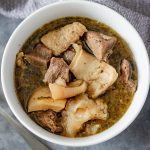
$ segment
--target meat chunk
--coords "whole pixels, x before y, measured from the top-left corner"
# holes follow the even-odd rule
[[[27,68],[26,67],[25,63],[24,62],[24,56],[25,56],[23,52],[19,52],[16,57],[16,62],[17,66],[23,69]]]
[[[47,87],[39,87],[35,89],[29,99],[28,104],[28,112],[39,111],[44,111],[50,109],[56,112],[58,112],[62,110],[63,109],[64,109],[66,103],[66,99],[59,99],[55,100],[52,98],[51,97],[51,93],[49,88]]]
[[[52,98],[55,100],[60,99],[64,99],[72,97],[80,94],[85,92],[87,88],[87,83],[85,81],[79,80],[75,80],[77,81],[72,82],[65,86],[59,85],[55,83],[52,83],[54,84],[49,83],[49,87],[52,94]]]
[[[36,53],[40,56],[48,60],[50,60],[52,56],[52,50],[49,49],[42,44],[38,44],[33,51]]]
[[[95,55],[98,60],[103,60],[107,61],[108,54],[109,56],[112,52],[112,48],[113,48],[115,44],[117,39],[116,38],[112,36],[108,36],[101,33],[100,32],[88,31],[86,35],[86,42],[88,46],[92,51],[94,55]]]
[[[46,73],[43,81],[49,83],[54,83],[56,79],[60,78],[59,77],[63,79],[67,82],[69,81],[69,67],[66,63],[62,58],[58,58],[52,57],[50,63],[50,65]]]
[[[89,96],[89,97],[93,98],[97,98],[97,97],[105,92],[116,80],[118,76],[118,74],[115,69],[110,65],[102,61],[101,62],[99,61],[92,55],[83,50],[82,47],[76,44],[73,44],[73,46],[76,52],[76,54],[73,59],[69,67],[71,71],[75,76],[78,79],[86,81],[88,84],[87,92]]]
[[[47,60],[43,58],[38,56],[39,55],[33,54],[29,53],[31,54],[26,54],[25,57],[26,60],[31,64],[38,67],[44,66],[46,69],[47,67],[48,60]]]
[[[41,42],[50,49],[52,50],[53,54],[57,56],[60,55],[60,54],[68,49],[70,45],[78,40],[79,40],[80,36],[81,36],[87,31],[86,27],[82,24],[78,22],[73,22],[75,23],[69,24],[57,30],[51,31],[49,32],[41,38]]]
[[[53,133],[57,133],[62,132],[63,129],[59,121],[60,121],[59,118],[58,118],[56,113],[50,110],[46,110],[48,111],[41,111],[33,112],[30,114],[31,118],[41,126],[46,129],[52,132]]]
[[[63,56],[64,60],[68,63],[66,64],[70,64],[72,61],[75,55],[75,51],[71,50],[66,50],[68,51],[64,52]]]
[[[132,80],[131,79],[127,81],[129,82],[126,83],[126,86],[129,92],[132,92],[130,93],[134,94],[137,88],[137,87],[136,83]]]
[[[126,88],[132,93],[134,93],[136,90],[137,85],[136,84],[131,78],[132,70],[131,66],[128,60],[124,59],[123,58],[121,65],[120,70],[121,68],[120,72],[121,70],[121,74],[120,78],[125,85]]]
[[[47,68],[47,65],[50,60],[52,56],[52,51],[44,46],[43,44],[38,44],[30,53],[25,55],[25,59],[30,63],[36,66],[45,66],[43,67]]]
[[[107,119],[108,115],[107,109],[107,105],[100,99],[93,100],[88,98],[88,96],[84,94],[77,96],[69,100],[66,106],[65,110],[62,114],[62,124],[64,128],[64,134],[70,137],[75,137],[78,132],[82,129],[84,123],[90,120],[98,119],[105,120]]]
[[[90,121],[90,122],[85,124],[85,126],[83,134],[87,136],[97,134],[95,133],[99,133],[98,132],[101,128],[101,124],[99,123],[93,122],[95,121]]]
[[[125,59],[123,59],[121,65],[120,69],[121,67],[121,77],[123,81],[127,82],[129,80],[131,73],[131,67],[129,61]]]

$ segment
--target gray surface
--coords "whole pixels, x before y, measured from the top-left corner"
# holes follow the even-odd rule
[[[140,114],[135,121],[131,124],[129,128],[127,129],[122,133],[116,137],[104,143],[93,146],[81,148],[77,148],[80,150],[80,149],[84,150],[88,149],[89,150],[125,150],[150,150],[150,92],[147,99],[147,100]],[[0,150],[8,150],[12,149],[19,150],[29,150],[29,148],[26,144],[24,140],[8,125],[3,118],[0,117]],[[0,15],[0,60],[1,60],[4,49],[5,46],[11,34],[16,27],[21,21],[21,20],[7,18]],[[124,10],[122,14],[131,21],[139,32],[144,40],[146,44],[148,52],[149,50],[150,52],[150,34],[146,34],[150,32],[150,24],[149,19],[150,18],[146,17],[139,18],[139,14],[133,13],[132,17],[127,15],[126,10]],[[0,103],[3,108],[5,108],[6,111],[12,115],[11,112],[6,103],[2,92],[1,85],[0,87]],[[61,150],[66,150],[71,149],[76,150],[76,148],[72,148],[60,146],[55,145],[50,143],[45,143],[51,146],[50,147],[56,150],[63,149]],[[116,10],[120,11],[120,8]],[[135,21],[137,22],[135,25]]]

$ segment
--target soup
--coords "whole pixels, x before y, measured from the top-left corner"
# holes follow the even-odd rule
[[[108,26],[100,22],[88,18],[78,17],[66,17],[49,22],[34,32],[26,41],[16,56],[15,75],[15,80],[16,92],[23,108],[30,117],[39,125],[50,132],[64,136],[73,137],[80,137],[93,135],[103,131],[115,124],[124,114],[127,110],[131,103],[137,86],[137,71],[135,62],[130,49],[125,41],[112,29]]]

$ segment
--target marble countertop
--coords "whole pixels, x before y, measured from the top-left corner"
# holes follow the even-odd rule
[[[145,104],[141,112],[134,122],[124,131],[120,134],[114,138],[104,143],[98,144],[93,146],[80,148],[73,148],[60,146],[50,143],[45,142],[51,149],[56,150],[86,150],[150,150],[150,92],[149,92],[146,103]],[[20,135],[0,116],[0,150],[30,150],[29,146],[26,143]],[[17,19],[13,19],[7,18],[1,15],[0,16],[0,61],[2,58],[3,52],[6,44],[9,38],[13,31],[22,20]],[[11,111],[6,103],[5,99],[3,94],[1,84],[0,87],[0,105],[11,115],[12,115]]]

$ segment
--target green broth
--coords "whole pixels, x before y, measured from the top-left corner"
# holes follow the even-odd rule
[[[116,37],[117,37],[117,42],[113,50],[113,54],[110,56],[109,61],[110,65],[114,66],[118,73],[119,73],[119,68],[121,60],[125,58],[129,60],[131,63],[133,70],[132,75],[132,79],[137,82],[137,71],[135,62],[130,49],[129,48],[127,44],[115,31],[108,26],[100,22],[86,18],[80,17],[65,17],[67,18],[62,18],[58,19],[46,24],[32,34],[24,44],[21,50],[22,51],[26,54],[33,50],[36,44],[40,42],[40,40],[41,36],[45,34],[49,31],[59,28],[67,24],[69,24],[73,22],[80,22],[87,27],[88,31],[89,30],[99,31],[107,35],[112,35]],[[100,132],[110,127],[118,121],[124,114],[127,110],[132,101],[134,95],[129,93],[124,87],[118,79],[110,89],[106,91],[106,93],[100,96],[107,103],[108,107],[109,116],[108,120],[104,121],[97,121],[101,124],[101,128],[99,132]],[[26,71],[25,75],[22,75],[22,70],[18,67],[16,65],[15,72],[15,78],[16,92],[25,110],[26,110],[26,107],[28,99],[32,93],[32,92],[36,87],[40,85],[42,86],[43,84],[42,80],[43,78],[43,70],[40,70],[35,67],[30,65],[31,64],[27,64],[28,68],[24,70]],[[79,136],[86,136],[83,134],[79,134]]]

